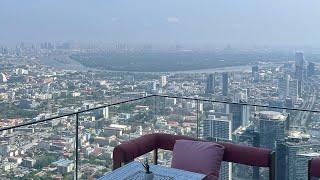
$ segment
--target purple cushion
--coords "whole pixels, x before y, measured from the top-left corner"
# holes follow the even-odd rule
[[[173,150],[173,156],[172,163],[171,167],[188,171],[205,174],[210,176],[219,176],[219,172],[224,152],[224,146],[211,142],[207,142],[187,140],[176,140]]]

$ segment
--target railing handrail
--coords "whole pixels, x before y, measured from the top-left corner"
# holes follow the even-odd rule
[[[109,104],[104,105],[92,108],[91,108],[84,110],[64,114],[48,118],[36,121],[34,121],[26,123],[22,123],[18,125],[14,126],[5,127],[0,129],[0,132],[6,130],[8,130],[20,127],[31,125],[35,124],[49,121],[60,118],[65,117],[72,116],[74,115],[83,113],[99,109],[103,108],[127,103],[140,100],[143,99],[155,96],[153,95],[147,95],[149,96],[145,96],[133,99],[128,100],[115,103]]]
[[[151,96],[155,96],[160,97],[172,98],[183,99],[188,100],[201,101],[217,103],[227,104],[242,105],[246,106],[261,107],[265,108],[280,109],[285,110],[302,111],[307,112],[320,113],[320,110],[301,109],[297,108],[282,107],[278,106],[261,105],[257,104],[245,103],[231,102],[227,101],[213,100],[201,98],[186,97],[176,96],[166,95],[162,95],[161,95],[156,94]]]
[[[188,100],[200,101],[216,103],[229,104],[258,107],[267,108],[277,109],[288,110],[299,111],[315,113],[320,113],[320,111],[318,110],[301,109],[297,108],[282,107],[276,106],[261,105],[248,103],[241,103],[225,101],[217,100],[213,100],[201,98],[190,97],[186,97],[169,95],[165,95],[153,94],[154,95],[149,95],[141,97],[115,103],[109,104],[104,105],[84,110],[74,112],[56,116],[36,121],[25,123],[24,123],[18,125],[1,128],[0,127],[0,132],[7,130],[35,124],[45,122],[64,117],[66,117],[91,111],[107,107],[115,106],[116,105],[123,104],[144,99],[151,97],[155,97],[174,98]]]

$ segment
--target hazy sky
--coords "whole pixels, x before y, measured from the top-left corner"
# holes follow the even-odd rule
[[[162,43],[166,44],[185,43],[237,44],[254,45],[310,45],[320,47],[320,0],[314,0],[156,0],[38,0],[0,0],[0,44],[4,43],[25,41],[32,42],[59,40],[73,40],[85,42],[94,41],[134,43]]]

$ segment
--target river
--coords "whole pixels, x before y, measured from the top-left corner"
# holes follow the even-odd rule
[[[84,66],[78,62],[72,59],[65,55],[58,55],[60,56],[56,56],[44,57],[40,59],[41,63],[42,63],[47,66],[53,67],[59,69],[68,70],[81,71],[96,70],[98,69],[89,68]],[[222,67],[216,68],[202,69],[192,70],[180,71],[160,72],[131,72],[134,73],[154,73],[158,74],[165,73],[173,74],[190,73],[200,73],[229,72],[251,72],[251,67],[253,66],[247,65],[242,65],[240,66],[236,66]],[[125,72],[123,71],[112,71],[106,70],[106,72]],[[128,72],[130,71],[125,71]]]

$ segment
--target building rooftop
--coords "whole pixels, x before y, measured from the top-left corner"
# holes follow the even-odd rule
[[[241,135],[249,132],[254,132],[254,126],[251,124],[247,126],[240,126],[232,133],[235,134]]]
[[[303,153],[297,154],[301,156],[314,157],[319,157],[320,155],[320,153],[316,152],[305,152],[307,153]]]
[[[126,129],[129,127],[126,125],[114,124],[110,124],[110,126],[108,127],[115,128],[122,129]]]
[[[286,116],[282,113],[274,111],[261,111],[257,114],[260,116],[258,117],[262,119],[277,120],[286,120],[287,116]]]
[[[61,159],[55,162],[52,163],[57,166],[61,166],[65,167],[72,163],[73,163],[73,161],[66,159]]]
[[[288,138],[292,138],[305,139],[309,139],[310,137],[310,135],[300,131],[289,131],[288,134]]]

